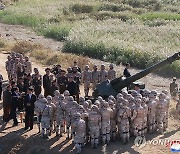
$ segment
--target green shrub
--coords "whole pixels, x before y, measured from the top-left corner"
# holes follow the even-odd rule
[[[150,13],[145,13],[141,15],[140,14],[138,18],[145,21],[146,20],[163,19],[166,20],[172,20],[177,21],[175,20],[180,20],[180,14],[171,13],[163,12],[152,12]]]
[[[164,57],[160,57],[158,54],[154,55],[151,54],[147,52],[137,51],[133,51],[129,49],[121,48],[117,46],[113,46],[109,47],[102,43],[91,43],[84,41],[75,41],[77,42],[71,41],[67,41],[64,46],[63,51],[64,52],[68,52],[80,55],[85,55],[93,58],[97,58],[102,60],[107,61],[118,64],[122,63],[123,64],[127,63],[128,61],[133,67],[137,67],[143,69],[144,69],[156,63],[161,60],[164,60]],[[166,76],[175,76],[180,77],[180,63],[177,61],[173,63],[174,64],[164,66],[164,67],[157,71],[156,72],[161,75]]]
[[[0,48],[4,48],[5,46],[5,42],[4,41],[0,39]]]
[[[105,11],[100,11],[98,12],[94,12],[93,14],[94,18],[98,20],[101,20],[112,19],[110,18],[115,19],[121,19],[122,21],[126,21],[133,18],[134,15],[129,12],[119,12]]]
[[[163,26],[169,23],[165,20],[161,19],[156,19],[154,20],[149,20],[145,21],[145,23],[144,24],[149,26],[150,27],[154,27]]]
[[[79,13],[90,13],[94,10],[94,6],[85,4],[75,4],[70,7],[70,8],[73,12],[78,14]]]
[[[110,11],[117,12],[129,10],[129,11],[133,9],[131,6],[124,4],[118,4],[120,5],[113,3],[109,3],[105,4],[101,6],[100,6],[98,10],[101,11]]]
[[[25,41],[19,41],[21,42],[16,42],[12,49],[12,51],[24,54],[26,54],[26,53],[34,51],[34,50],[42,47],[43,46],[32,44],[31,42]]]
[[[30,27],[35,28],[39,26],[42,26],[45,22],[46,21],[42,18],[40,18],[37,16],[28,15],[22,14],[17,14],[10,12],[0,12],[0,20],[9,24],[13,24],[24,25]]]
[[[63,41],[67,39],[66,38],[69,34],[71,27],[66,25],[56,25],[54,26],[50,26],[46,28],[41,29],[43,30],[40,29],[41,33],[42,34],[47,37],[52,38],[59,41]]]

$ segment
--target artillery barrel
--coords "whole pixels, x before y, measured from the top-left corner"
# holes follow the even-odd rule
[[[180,58],[180,52],[178,52],[173,55],[174,56],[169,57],[166,59],[146,69],[130,77],[123,80],[122,81],[122,77],[117,78],[111,81],[111,83],[112,87],[116,90],[115,91],[119,92],[122,89],[128,86],[133,82],[145,76],[154,71],[167,64],[170,64],[176,60],[179,60]]]

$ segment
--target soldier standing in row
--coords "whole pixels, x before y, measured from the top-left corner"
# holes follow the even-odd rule
[[[26,55],[25,60],[24,66],[25,64],[24,68],[25,66],[25,70],[24,70],[26,74],[31,74],[32,72],[32,64],[30,60],[29,61],[29,56],[28,58]]]
[[[170,83],[170,93],[172,98],[175,99],[177,95],[178,89],[178,84],[176,82],[176,77],[173,77],[173,81],[174,82]]]
[[[43,104],[44,102],[44,106],[45,107],[41,108],[41,113],[42,117],[41,121],[42,131],[42,137],[45,138],[49,138],[50,132],[50,122],[52,114],[51,110],[51,106],[49,105],[48,104],[47,99],[44,99]]]
[[[91,110],[89,113],[88,121],[90,133],[91,141],[91,148],[97,148],[99,141],[100,132],[101,126],[101,115],[100,115],[98,107],[96,105],[92,105]]]
[[[88,97],[89,89],[90,89],[90,85],[92,78],[92,73],[93,72],[89,71],[89,66],[87,65],[86,64],[85,69],[82,73],[82,81],[84,84],[84,89],[85,97]]]
[[[112,64],[109,65],[108,78],[110,80],[114,80],[116,77],[116,71],[114,69],[114,65]]]
[[[105,65],[103,64],[102,63],[101,68],[99,76],[99,79],[100,83],[107,80],[108,78],[108,74],[106,70],[105,69]]]
[[[84,120],[82,119],[81,118],[81,114],[79,113],[77,113],[74,115],[76,119],[72,126],[74,131],[75,136],[74,137],[74,143],[77,150],[77,153],[81,153],[82,149],[83,144],[84,146],[85,141],[86,129],[86,125]]]
[[[98,65],[94,65],[93,67],[92,76],[92,89],[95,90],[96,86],[99,82],[99,72],[97,66]]]

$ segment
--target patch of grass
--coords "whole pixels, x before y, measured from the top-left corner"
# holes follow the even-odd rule
[[[15,14],[11,12],[8,12],[4,11],[6,12],[2,11],[4,12],[0,12],[0,20],[9,24],[22,25],[24,25],[30,27],[35,28],[39,26],[42,26],[45,22],[46,21],[42,18],[40,18],[37,16],[28,15],[22,14]]]
[[[73,65],[74,60],[78,61],[78,65],[82,68],[84,67],[84,64],[90,64],[88,65],[92,66],[92,64],[89,59],[90,58],[85,57],[81,57],[73,54],[64,53],[60,52],[52,51],[42,48],[43,49],[38,49],[31,51],[33,52],[27,53],[27,54],[31,55],[29,56],[35,58],[37,61],[45,65],[49,65],[48,66],[56,64],[61,64],[64,69],[66,69],[70,66],[74,66]]]
[[[4,48],[6,45],[4,41],[0,39],[0,48]]]
[[[71,28],[70,24],[69,26],[65,25],[54,25],[56,26],[51,26],[44,28],[41,30],[39,30],[41,33],[42,34],[46,37],[56,39],[54,40],[62,41],[66,40],[66,38],[69,34]]]
[[[138,18],[145,21],[146,20],[147,21],[148,20],[161,19],[168,20],[172,20],[177,21],[175,20],[180,20],[180,14],[173,13],[163,12],[149,12],[151,13],[146,13],[139,15],[139,17]]]
[[[81,13],[90,13],[94,11],[95,7],[93,5],[83,4],[77,4],[79,3],[72,5],[70,8],[73,12],[78,14]]]
[[[105,11],[98,11],[100,12],[95,12],[92,14],[96,20],[100,20],[115,19],[119,19],[123,21],[126,21],[133,18],[133,14],[132,14],[129,12],[119,12]]]
[[[126,11],[128,11],[126,10],[130,11],[134,9],[130,6],[126,4],[121,4],[111,3],[107,3],[105,4],[101,6],[100,6],[98,10],[101,11],[111,11],[115,12]]]
[[[12,51],[17,52],[23,54],[24,54],[34,51],[36,48],[36,50],[42,48],[42,45],[36,44],[31,43],[27,41],[19,41],[21,42],[16,42],[12,48]]]

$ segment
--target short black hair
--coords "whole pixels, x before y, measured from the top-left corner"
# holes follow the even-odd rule
[[[18,87],[13,87],[13,89],[11,90],[15,91],[19,89]]]
[[[125,66],[129,66],[131,64],[127,63],[126,62]]]
[[[33,91],[35,89],[33,87],[29,87],[28,89],[29,91]]]

